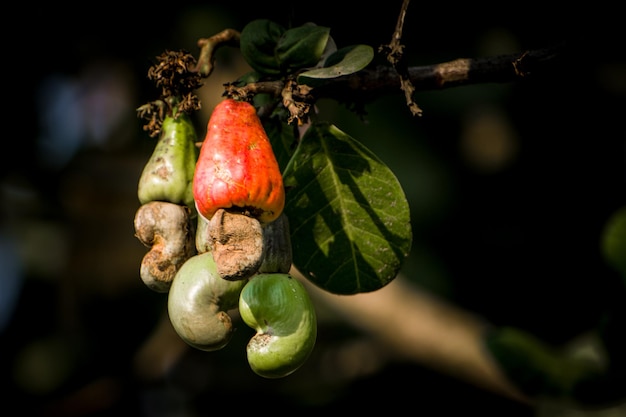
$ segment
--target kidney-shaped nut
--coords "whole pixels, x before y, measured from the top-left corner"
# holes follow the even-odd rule
[[[140,269],[140,275],[143,282],[151,289],[157,292],[167,292],[177,271],[189,257],[195,254],[195,245],[194,230],[191,223],[191,211],[188,206],[168,202],[154,201],[140,206],[136,213],[134,219],[135,235],[150,251],[143,257]]]
[[[256,330],[256,334],[250,339],[246,349],[249,365],[256,374],[266,378],[281,378],[293,373],[303,365],[313,350],[317,335],[317,320],[314,306],[304,286],[290,275],[279,273],[254,275],[248,282],[241,292],[239,300],[239,312],[242,319],[248,326]]]
[[[217,267],[218,272],[222,278],[229,280],[238,280],[247,279],[257,272],[264,259],[264,242],[262,225],[258,220],[240,213],[232,213],[222,209],[218,209],[209,222],[209,232],[211,247]]]
[[[206,252],[192,257],[185,262],[176,275],[170,289],[168,296],[168,309],[169,317],[173,327],[180,337],[191,346],[204,351],[213,351],[218,350],[226,346],[232,337],[233,329],[232,320],[227,311],[237,307],[240,293],[247,282],[246,280],[230,281],[221,278],[217,272],[216,265],[211,252]]]

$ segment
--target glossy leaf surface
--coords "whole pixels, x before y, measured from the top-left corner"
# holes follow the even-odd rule
[[[339,50],[330,55],[325,62],[324,67],[304,72],[298,76],[298,83],[309,84],[315,83],[313,79],[323,79],[334,78],[354,73],[366,67],[372,61],[374,54],[372,47],[365,45],[353,45],[355,46],[346,47]]]
[[[280,65],[275,53],[276,46],[280,38],[285,31],[285,28],[275,22],[265,19],[258,19],[252,21],[245,26],[241,32],[240,41],[240,50],[247,63],[255,70],[263,74],[276,75],[280,73]]]
[[[340,294],[353,294],[380,289],[394,279],[410,249],[412,241],[409,206],[401,185],[391,170],[375,155],[359,142],[330,123],[317,123],[306,131],[283,175],[287,193],[285,210],[290,222],[295,267],[316,285],[330,292]]]
[[[309,24],[287,30],[280,39],[276,49],[276,55],[280,63],[281,67],[289,72],[300,68],[309,67],[317,64],[323,53],[329,38],[330,29],[326,27]]]

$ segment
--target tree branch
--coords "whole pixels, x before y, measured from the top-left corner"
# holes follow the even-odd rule
[[[240,32],[233,29],[226,29],[208,38],[203,38],[198,40],[198,45],[201,50],[197,66],[195,70],[204,77],[208,77],[212,72],[214,68],[215,53],[220,47],[228,45],[238,47],[240,40]]]
[[[461,58],[451,61],[432,65],[412,67],[408,68],[409,77],[416,91],[438,90],[455,87],[486,83],[506,83],[524,80],[539,76],[554,69],[561,61],[564,55],[564,45],[512,54],[483,58]],[[356,73],[330,80],[327,84],[312,91],[316,98],[327,97],[353,99],[355,96],[362,100],[370,100],[386,95],[402,92],[400,88],[400,77],[392,67],[380,66],[372,69],[365,69]]]
[[[557,70],[564,60],[566,55],[565,44],[557,46],[511,54],[482,58],[461,58],[446,62],[431,65],[408,67],[407,72],[415,91],[439,90],[456,87],[488,83],[509,83],[533,79]],[[326,84],[312,88],[302,85],[297,86],[292,92],[293,100],[306,103],[313,103],[321,98],[331,98],[341,102],[358,103],[372,101],[383,96],[395,94],[405,94],[406,90],[402,88],[402,79],[394,67],[381,65],[374,68],[368,68],[352,74],[328,80]],[[244,86],[226,85],[226,93],[244,97],[261,93],[278,95],[286,85],[281,81],[274,80],[251,83]],[[299,115],[293,115],[296,119]]]

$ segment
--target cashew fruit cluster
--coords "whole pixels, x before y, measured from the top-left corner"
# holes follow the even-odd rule
[[[256,331],[246,347],[248,363],[255,373],[268,379],[287,376],[301,367],[313,350],[317,335],[317,325],[315,308],[304,286],[289,274],[292,261],[292,252],[288,220],[284,212],[285,192],[281,173],[268,137],[252,104],[228,98],[217,105],[208,121],[206,136],[198,152],[195,132],[188,118],[165,120],[159,141],[140,178],[138,192],[141,205],[135,216],[136,237],[150,250],[143,259],[140,271],[141,278],[150,289],[167,294],[169,318],[175,331],[189,345],[202,351],[214,351],[224,348],[231,339],[235,326],[229,311],[239,309],[242,322]]]

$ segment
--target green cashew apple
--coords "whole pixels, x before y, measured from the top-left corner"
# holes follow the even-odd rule
[[[250,339],[246,349],[247,359],[252,370],[260,376],[267,378],[280,378],[290,375],[302,366],[310,355],[315,345],[317,334],[317,320],[314,306],[304,285],[288,274],[280,273],[263,273],[254,276],[248,280],[239,297],[239,312],[242,319],[248,326],[256,330],[256,334]]]
[[[190,209],[195,211],[195,205],[192,188],[196,162],[199,152],[196,145],[197,135],[191,119],[185,112],[177,117],[167,115],[162,124],[160,136],[153,152],[143,169],[138,186],[138,198],[143,205],[152,201],[162,201],[187,205]]]
[[[218,350],[226,346],[230,340],[234,329],[228,311],[237,307],[239,296],[247,281],[243,280],[235,281],[229,281],[222,279],[217,271],[216,264],[210,251],[190,257],[179,269],[171,285],[168,296],[168,311],[170,320],[175,330],[182,339],[191,346],[204,351],[213,351]]]

